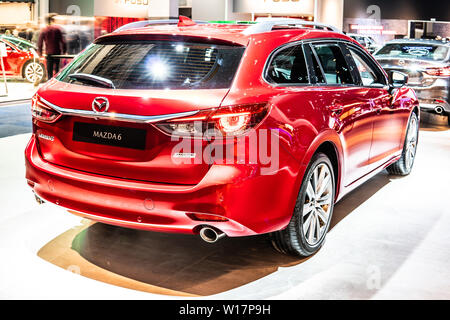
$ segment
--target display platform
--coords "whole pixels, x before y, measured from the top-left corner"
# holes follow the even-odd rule
[[[383,172],[350,194],[336,205],[331,229],[324,247],[310,259],[299,259],[282,255],[274,251],[263,236],[247,238],[224,239],[212,245],[205,243],[197,237],[131,230],[95,223],[79,218],[48,204],[38,205],[26,184],[23,151],[29,138],[29,134],[0,138],[0,150],[6,150],[0,158],[0,201],[2,205],[0,219],[0,297],[4,299],[179,299],[183,298],[234,299],[450,299],[450,274],[447,263],[450,259],[448,226],[450,222],[450,210],[448,206],[448,183],[450,176],[448,161],[450,154],[450,132],[449,127],[425,125],[420,132],[420,142],[414,171],[409,177],[395,178]]]

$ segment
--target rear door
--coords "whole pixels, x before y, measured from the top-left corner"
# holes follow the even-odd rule
[[[346,186],[368,173],[368,167],[370,148],[372,140],[373,118],[373,112],[371,102],[372,97],[369,91],[361,88],[350,67],[345,56],[344,48],[340,43],[332,42],[324,43],[312,43],[313,57],[319,62],[319,66],[315,67],[315,73],[324,75],[322,80],[321,76],[317,81],[325,93],[322,98],[326,99],[326,104],[339,120],[339,133],[343,144],[344,160],[345,158],[344,169],[344,182]]]
[[[347,47],[351,63],[353,63],[353,68],[359,78],[361,88],[367,92],[366,96],[370,99],[373,110],[373,133],[372,142],[370,150],[369,166],[371,170],[375,169],[391,158],[396,151],[398,151],[401,145],[401,139],[405,123],[404,110],[391,103],[392,98],[389,92],[388,82],[383,72],[369,56],[362,50],[355,46],[348,44]]]

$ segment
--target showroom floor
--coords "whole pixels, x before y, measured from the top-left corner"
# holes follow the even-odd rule
[[[336,206],[332,229],[323,248],[312,258],[305,260],[284,256],[272,250],[265,237],[225,239],[211,246],[192,236],[162,234],[124,229],[89,222],[50,205],[37,205],[25,181],[23,151],[30,134],[24,134],[0,138],[0,298],[62,299],[75,298],[161,299],[199,296],[218,299],[445,299],[450,299],[450,232],[449,186],[450,176],[450,129],[446,126],[428,126],[422,129],[416,164],[412,174],[404,178],[392,177],[383,172],[346,197]]]

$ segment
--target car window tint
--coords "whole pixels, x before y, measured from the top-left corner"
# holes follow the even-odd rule
[[[314,45],[314,48],[319,59],[321,65],[324,72],[327,84],[354,84],[352,76],[343,54],[339,46],[334,44],[327,44],[323,45]]]
[[[282,50],[275,55],[270,64],[267,71],[268,81],[279,84],[309,84],[309,79],[305,57],[303,49],[301,45],[298,46],[295,46]]]
[[[320,65],[317,59],[317,58],[313,53],[312,56],[312,67],[314,71],[314,82],[317,83],[326,83],[325,78]]]
[[[363,86],[369,86],[376,83],[380,83],[377,76],[376,72],[367,64],[359,54],[352,49],[350,49],[350,52],[361,78]]]
[[[11,45],[3,41],[0,41],[5,44],[6,49],[12,52],[15,51],[16,51]]]
[[[102,43],[92,45],[79,56],[57,77],[59,81],[88,85],[68,76],[73,73],[83,73],[101,77],[111,80],[117,89],[204,89],[229,88],[241,61],[245,48],[240,46],[234,46],[198,43],[162,41],[126,41],[118,43]]]

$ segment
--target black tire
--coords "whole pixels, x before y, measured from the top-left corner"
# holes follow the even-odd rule
[[[311,256],[319,250],[323,244],[330,225],[334,208],[335,190],[335,183],[333,167],[328,157],[322,153],[317,153],[312,159],[306,171],[295,206],[293,215],[289,224],[284,230],[278,231],[270,234],[271,243],[275,249],[282,253],[305,257]],[[323,230],[320,239],[318,235],[317,243],[310,244],[307,239],[303,227],[304,223],[304,219],[308,220],[303,214],[304,206],[308,204],[307,199],[307,188],[316,168],[321,168],[322,165],[326,165],[329,170],[331,182],[331,192],[330,196],[331,202],[327,205],[328,215],[328,222],[322,224]],[[319,222],[324,220],[316,220]]]
[[[448,126],[450,127],[450,113],[448,114],[447,115]]]
[[[388,173],[392,175],[405,176],[410,174],[412,170],[416,154],[419,135],[419,123],[417,115],[413,112],[410,117],[408,124],[407,131],[405,136],[405,140],[401,158],[396,162],[387,168]],[[415,146],[414,148],[412,162],[408,164],[408,156],[407,154],[409,150],[408,147],[408,138],[411,130],[416,130],[415,134],[416,134]],[[413,124],[415,121],[416,125],[414,127]]]

